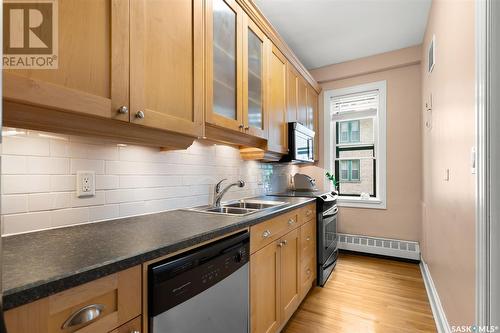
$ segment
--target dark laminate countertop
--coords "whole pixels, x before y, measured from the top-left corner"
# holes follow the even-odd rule
[[[314,198],[296,198],[262,197],[266,200],[285,201],[289,204],[245,216],[229,216],[178,210],[126,218],[6,237],[2,239],[3,251],[2,263],[3,279],[3,300],[4,310],[19,306],[64,290],[139,264],[152,259],[177,251],[257,223],[314,201]]]

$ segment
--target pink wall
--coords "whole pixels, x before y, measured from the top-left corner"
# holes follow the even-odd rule
[[[470,155],[471,149],[475,144],[475,76],[474,1],[470,0],[457,1],[433,0],[422,50],[422,58],[426,57],[427,49],[434,33],[436,37],[436,64],[432,74],[426,72],[427,61],[423,62],[422,71],[422,82],[423,104],[433,97],[432,130],[423,128],[423,256],[428,265],[450,325],[470,325],[474,323],[475,217],[475,177],[471,172]],[[443,180],[446,168],[450,169],[450,181]]]
[[[420,51],[420,46],[386,53],[383,58],[375,56],[325,67],[314,71],[315,78],[320,77],[324,80],[340,75],[347,78],[322,82],[323,90],[337,89],[382,80],[387,80],[387,209],[366,209],[341,207],[339,219],[339,232],[418,241],[421,239],[422,165],[421,160],[422,145],[420,112],[421,108],[421,73],[419,59],[415,57],[415,51]],[[320,185],[325,181],[323,162],[321,160],[318,167],[302,167],[301,172],[313,175]],[[323,119],[323,95],[320,95],[320,119]],[[324,138],[321,130],[320,135],[320,149],[323,149]]]

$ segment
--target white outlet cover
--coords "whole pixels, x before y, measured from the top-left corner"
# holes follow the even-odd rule
[[[95,171],[77,171],[77,175],[76,178],[77,182],[76,186],[77,192],[77,197],[81,198],[86,197],[90,197],[95,196]]]

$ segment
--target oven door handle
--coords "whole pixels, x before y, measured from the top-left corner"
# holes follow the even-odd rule
[[[330,213],[329,211],[324,212],[323,215],[324,218],[331,217],[335,216],[338,212],[338,207],[334,207],[336,208],[333,210],[334,211]]]

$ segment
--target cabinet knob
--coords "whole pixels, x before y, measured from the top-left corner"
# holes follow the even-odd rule
[[[249,126],[247,126],[243,129],[248,130],[249,130]]]
[[[279,247],[283,247],[284,245],[283,241],[279,242],[278,245]]]
[[[143,111],[138,111],[135,116],[136,118],[140,119],[144,119],[145,117],[145,115]]]
[[[291,218],[291,219],[288,220],[288,225],[291,225],[295,223],[295,220]]]
[[[287,240],[284,240],[282,241],[283,245],[287,245],[288,241],[287,243]]]
[[[270,230],[265,230],[262,235],[263,238],[268,238],[272,235],[271,234]]]
[[[310,241],[311,237],[310,239],[310,236],[307,236],[306,239],[306,241]]]
[[[240,129],[243,129],[244,127],[243,123],[242,125],[241,123],[239,126]]]
[[[306,273],[309,277],[311,274],[311,270],[309,269],[307,269]]]
[[[127,106],[122,106],[118,108],[117,112],[120,114],[126,114],[130,111],[129,110]]]

